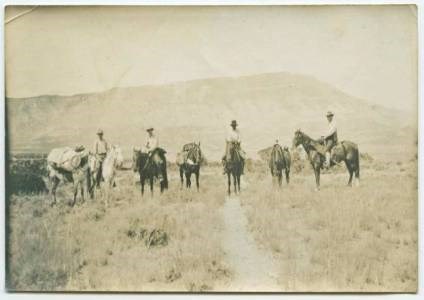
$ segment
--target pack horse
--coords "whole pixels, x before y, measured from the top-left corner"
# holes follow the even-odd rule
[[[271,152],[271,156],[269,162],[269,166],[273,179],[277,178],[280,188],[282,185],[283,171],[284,169],[287,184],[289,184],[290,178],[290,174],[291,156],[289,151],[287,147],[284,148],[280,145],[277,142],[272,148]]]
[[[195,175],[196,185],[197,190],[199,190],[200,167],[203,161],[202,152],[200,148],[200,142],[196,143],[192,142],[183,146],[183,150],[177,155],[177,159],[176,163],[179,168],[179,171],[181,183],[181,188],[184,184],[184,175],[186,180],[186,188],[191,188],[191,177],[193,173]]]

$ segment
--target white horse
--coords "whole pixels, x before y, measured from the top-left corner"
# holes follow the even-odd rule
[[[105,181],[107,187],[112,187],[115,185],[115,181],[116,171],[117,169],[122,167],[123,163],[123,157],[121,149],[117,146],[113,145],[110,150],[109,150],[103,163],[102,171],[102,175]]]
[[[102,167],[101,174],[106,186],[107,191],[116,185],[115,180],[116,174],[116,170],[122,167],[123,161],[123,157],[121,149],[117,145],[113,145],[109,150],[103,162]],[[91,184],[90,191],[91,197],[95,196],[94,195],[94,191],[95,187],[100,185],[100,182],[96,182],[98,181],[97,174],[99,172],[100,164],[98,158],[94,155],[90,154],[89,159]],[[108,194],[107,196],[106,202],[108,202]]]
[[[67,181],[73,183],[73,201],[70,203],[71,207],[75,205],[78,192],[80,189],[81,195],[81,202],[84,203],[84,193],[85,195],[84,187],[86,187],[86,191],[90,191],[89,167],[87,163],[87,158],[81,162],[81,165],[71,171],[59,170],[49,163],[47,167],[48,173],[48,180],[50,183],[50,192],[53,198],[51,205],[52,206],[56,204],[56,193],[58,185],[61,181],[65,182]]]

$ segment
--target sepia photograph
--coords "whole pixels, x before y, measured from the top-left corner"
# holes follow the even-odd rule
[[[122,6],[6,6],[4,13],[5,98],[5,231],[6,289],[10,292],[135,292],[254,293],[416,293],[418,288],[418,30],[417,5],[332,5]]]

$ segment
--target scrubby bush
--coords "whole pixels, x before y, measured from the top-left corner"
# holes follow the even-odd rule
[[[35,194],[47,192],[48,190],[45,183],[45,179],[47,176],[47,164],[45,158],[35,158],[13,157],[9,164],[8,175],[7,173],[6,181],[7,187],[9,194]]]

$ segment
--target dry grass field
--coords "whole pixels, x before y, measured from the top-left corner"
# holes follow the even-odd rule
[[[203,184],[201,192],[180,190],[177,182],[173,182],[168,193],[161,195],[140,197],[139,185],[134,185],[132,171],[119,173],[118,187],[112,192],[110,206],[106,208],[100,196],[93,201],[89,200],[72,208],[67,204],[71,196],[70,186],[61,186],[58,206],[50,208],[48,195],[20,196],[12,196],[9,205],[9,266],[8,287],[12,290],[120,291],[201,291],[212,290],[218,282],[222,284],[231,279],[231,273],[224,261],[224,254],[221,247],[222,219],[217,210],[225,201],[224,190],[215,189],[217,179],[210,176],[204,176],[204,180],[209,184]],[[156,229],[166,233],[166,238],[159,239],[159,245],[148,245],[146,241],[150,233]]]
[[[418,17],[416,5],[313,5],[153,6],[71,6],[9,6],[5,10],[5,111],[6,179],[6,287],[9,291],[162,292],[416,292],[418,283],[418,77]],[[315,191],[315,180],[304,150],[292,149],[291,182],[280,187],[273,185],[266,158],[275,143],[290,149],[299,130],[317,141],[334,136],[337,127],[337,141],[352,141],[360,151],[360,186],[347,187],[348,175],[345,166],[336,166],[321,174],[321,191]],[[116,173],[116,187],[98,192],[95,198],[69,206],[73,196],[72,183],[59,183],[56,204],[52,206],[47,182],[47,157],[51,167],[75,164],[86,168],[84,152],[101,158],[108,149],[119,149],[126,163]],[[143,198],[129,164],[136,148],[145,152],[162,147],[169,163],[169,189],[161,195],[156,181],[154,197],[147,191]],[[223,174],[221,159],[230,152],[228,141],[239,140],[247,158],[239,195],[227,195],[227,176]],[[205,163],[200,172],[200,190],[180,188],[180,177],[175,162],[182,157],[198,163],[201,157],[185,147],[189,142],[199,145]],[[82,169],[75,169],[75,183],[84,181]],[[309,149],[316,144],[304,138],[303,147]],[[89,158],[91,172],[99,164]],[[233,120],[237,123],[238,134],[232,130]],[[99,130],[108,146],[99,141]],[[80,150],[85,149],[74,156],[69,149]],[[109,156],[111,165],[121,165]]]
[[[260,174],[248,180],[252,183],[240,198],[249,220],[249,229],[253,234],[257,243],[272,253],[274,260],[278,265],[278,281],[283,291],[359,291],[368,292],[415,291],[417,286],[417,198],[417,161],[413,159],[408,162],[386,163],[376,162],[363,166],[360,187],[346,188],[347,176],[344,172],[333,174],[322,175],[322,187],[320,192],[314,192],[314,180],[313,175],[302,174],[294,175],[289,186],[285,185],[280,189],[274,189],[267,174]]]
[[[408,161],[388,163],[368,160],[366,156],[361,162],[361,183],[359,187],[346,187],[347,174],[343,168],[335,168],[331,173],[322,175],[322,190],[314,192],[314,178],[307,166],[298,172],[292,172],[292,182],[280,189],[273,186],[267,167],[258,163],[248,164],[242,184],[242,193],[237,196],[226,197],[226,179],[219,166],[206,166],[201,173],[201,191],[180,189],[176,169],[170,170],[170,189],[162,195],[140,197],[139,185],[135,185],[132,171],[119,171],[118,186],[112,191],[110,204],[106,208],[102,195],[70,208],[67,203],[71,198],[71,185],[60,185],[57,206],[50,208],[48,195],[12,195],[9,201],[8,256],[8,285],[9,290],[116,291],[347,291],[415,291],[417,283],[417,162],[415,157]]]

